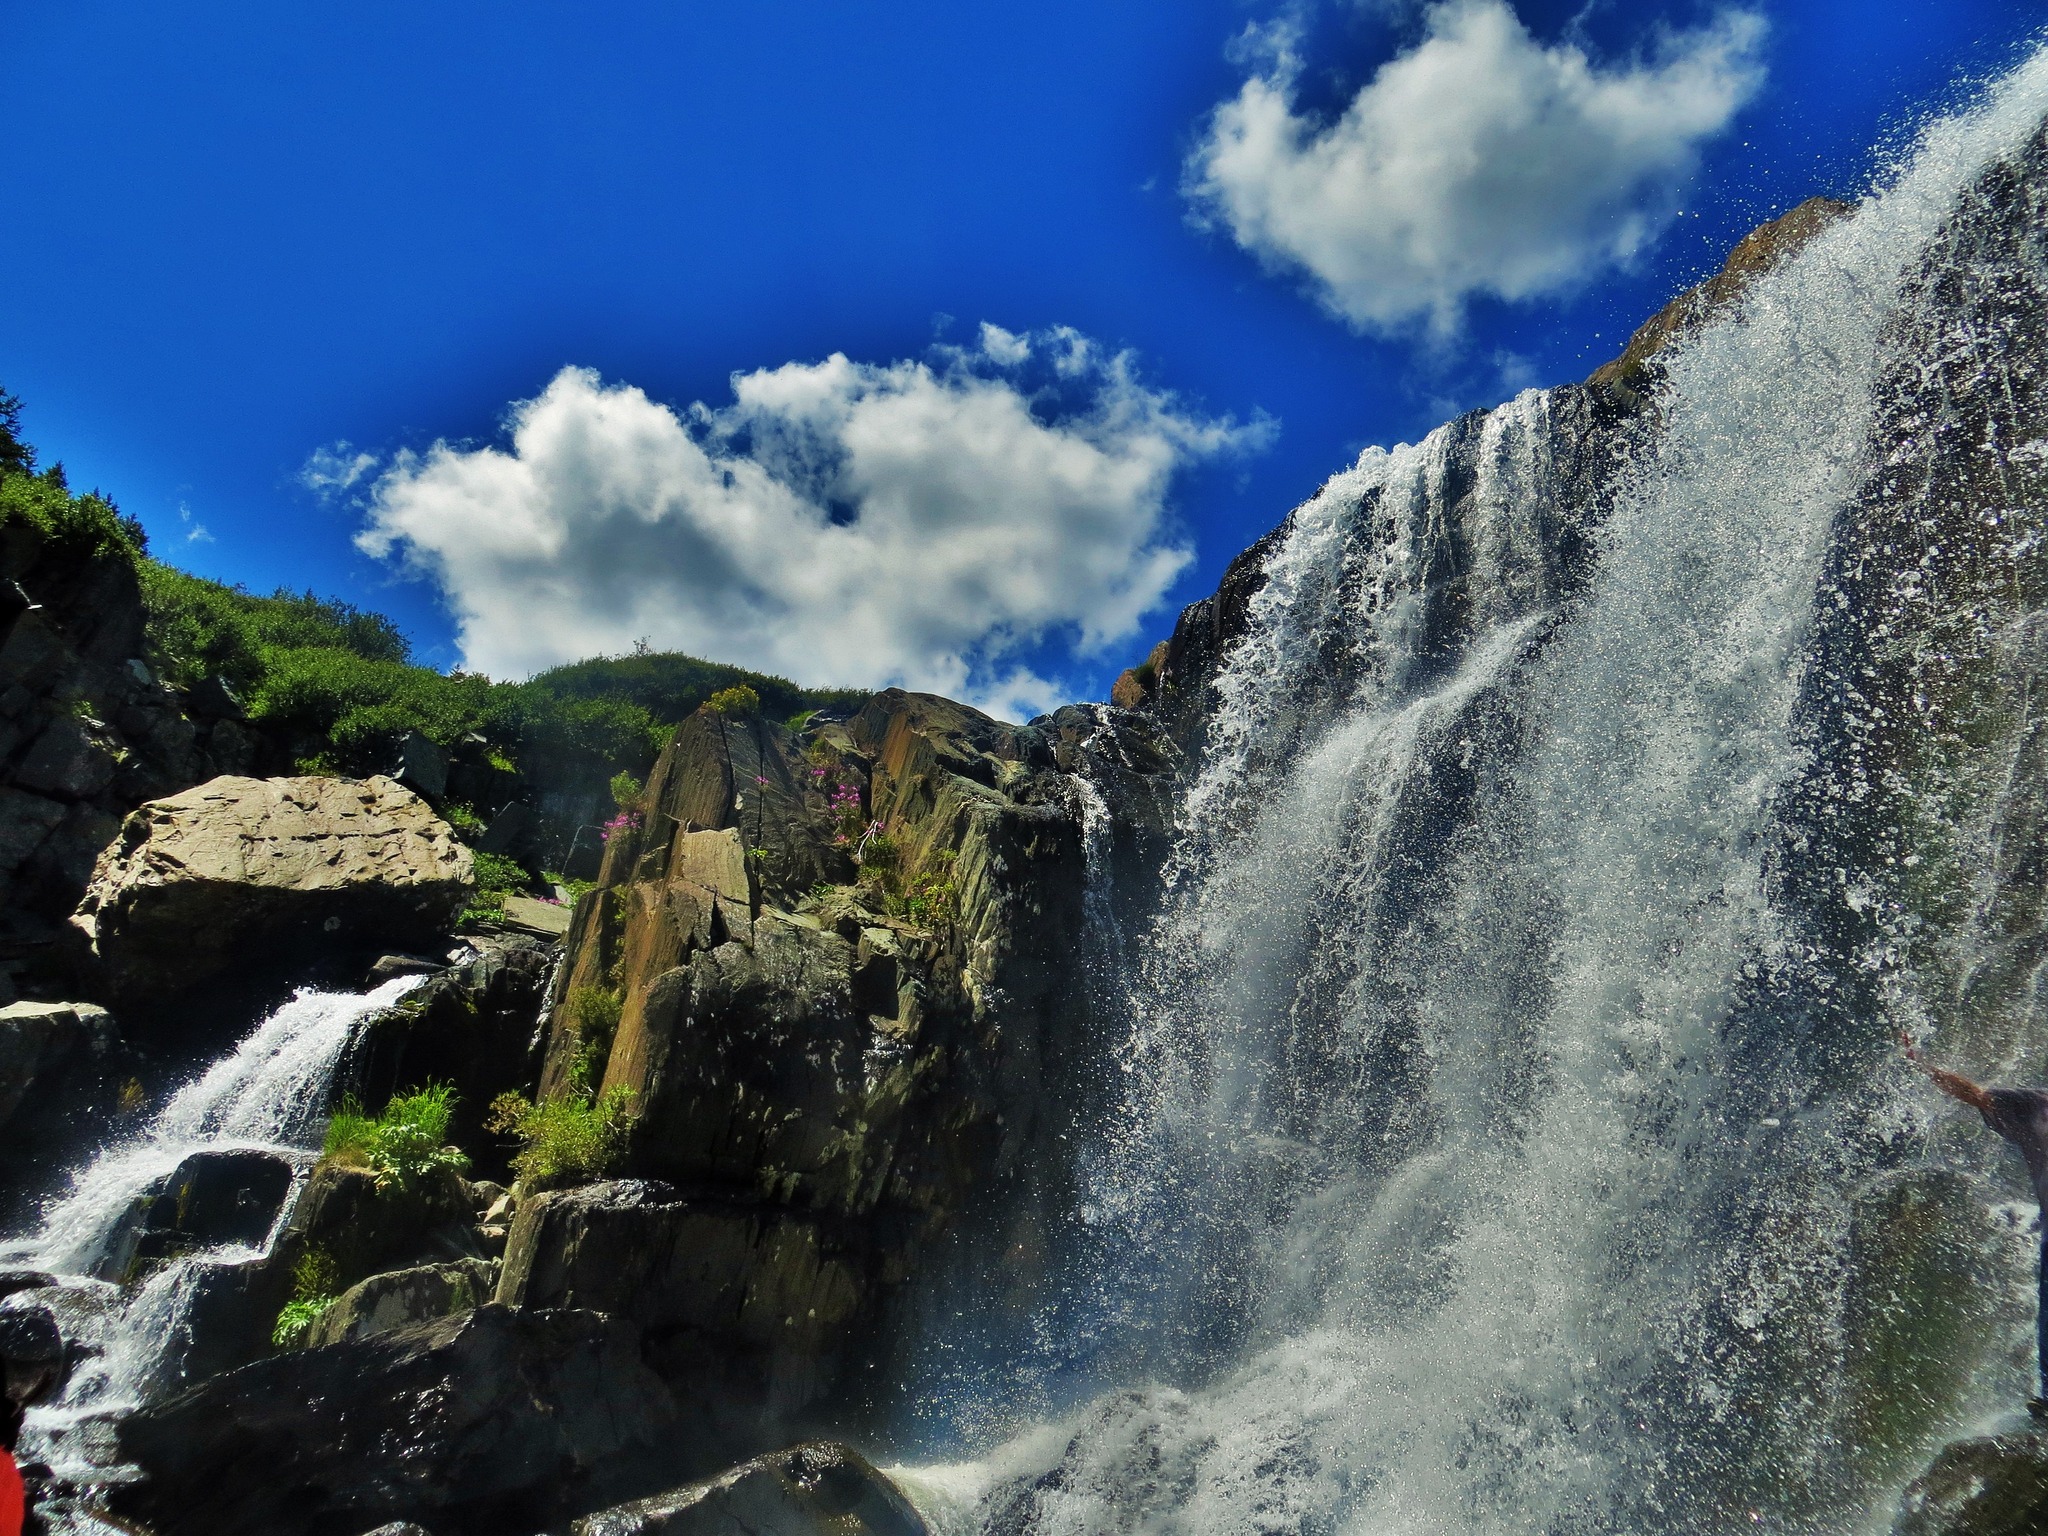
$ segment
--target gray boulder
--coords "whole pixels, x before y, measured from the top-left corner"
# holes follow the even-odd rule
[[[389,779],[288,778],[263,780],[223,776],[177,796],[146,803],[125,821],[118,839],[103,851],[73,922],[89,939],[114,994],[162,998],[207,980],[233,962],[298,939],[364,944],[415,937],[445,929],[464,905],[473,884],[472,857],[422,799]]]
[[[572,1536],[927,1536],[928,1528],[901,1492],[865,1459],[843,1445],[817,1442],[743,1464],[720,1476],[584,1517],[571,1525]]]

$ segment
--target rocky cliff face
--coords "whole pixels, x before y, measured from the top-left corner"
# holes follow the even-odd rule
[[[222,689],[202,697],[179,694],[157,681],[145,661],[143,604],[132,563],[122,554],[79,555],[19,521],[0,528],[0,978],[59,985],[68,975],[64,921],[83,895],[96,859],[135,805],[223,774],[247,773],[261,768],[263,744]],[[0,1002],[17,985],[0,979]]]
[[[939,698],[888,691],[846,720],[812,720],[799,731],[759,718],[700,713],[679,730],[649,779],[640,824],[614,831],[598,888],[578,904],[549,1031],[543,1093],[622,1097],[632,1126],[617,1172],[639,1181],[545,1196],[521,1208],[501,1300],[626,1310],[646,1321],[653,1353],[673,1380],[715,1371],[783,1414],[846,1395],[850,1365],[886,1356],[889,1301],[942,1232],[978,1220],[997,1248],[1059,1191],[1057,1144],[1083,1090],[1090,1056],[1075,987],[1086,869],[1081,808],[1058,759],[1071,750],[1056,726],[1009,727]],[[593,998],[617,1011],[610,1033],[592,1031]]]

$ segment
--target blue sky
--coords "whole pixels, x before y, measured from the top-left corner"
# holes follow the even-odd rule
[[[1814,192],[1854,195],[1912,124],[2030,45],[2048,7],[1981,0],[1757,0],[1750,4],[1343,0],[1288,6],[1197,0],[990,5],[753,0],[750,4],[118,5],[6,6],[0,374],[43,453],[142,518],[161,557],[252,588],[311,587],[397,616],[426,660],[510,672],[639,637],[822,680],[940,686],[1019,712],[1060,697],[1099,696],[1241,549],[1365,445],[1414,438],[1453,412],[1582,375],[1752,224]],[[1516,135],[1499,186],[1385,167],[1483,129],[1463,67],[1487,90],[1547,90],[1583,119],[1576,139]]]

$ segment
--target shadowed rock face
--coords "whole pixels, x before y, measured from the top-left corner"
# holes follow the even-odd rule
[[[453,922],[473,885],[470,854],[424,801],[389,779],[300,778],[264,780],[224,777],[137,810],[102,854],[73,922],[90,941],[107,989],[117,998],[157,1000],[183,992],[266,950],[319,940],[334,944],[360,944],[442,931]]]
[[[148,1481],[116,1491],[116,1511],[144,1521],[160,1536],[353,1536],[381,1522],[406,1517],[427,1521],[439,1536],[528,1532],[648,1486],[636,1464],[676,1432],[676,1405],[642,1364],[630,1330],[587,1312],[518,1312],[489,1306],[462,1316],[324,1349],[295,1351],[214,1379],[135,1416],[121,1427],[122,1450],[148,1472]]]
[[[50,1144],[54,1122],[69,1107],[104,1110],[107,1106],[95,1102],[120,1058],[120,1038],[110,1013],[94,1004],[17,1002],[0,1009],[0,1146]]]

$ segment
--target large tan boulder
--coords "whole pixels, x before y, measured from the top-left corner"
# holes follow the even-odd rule
[[[107,988],[117,996],[150,1000],[184,991],[226,969],[278,961],[308,945],[351,945],[421,938],[447,928],[464,906],[473,886],[472,856],[426,802],[388,777],[360,780],[320,777],[263,779],[223,776],[175,796],[142,804],[100,856],[88,889],[72,920],[90,941]]]

